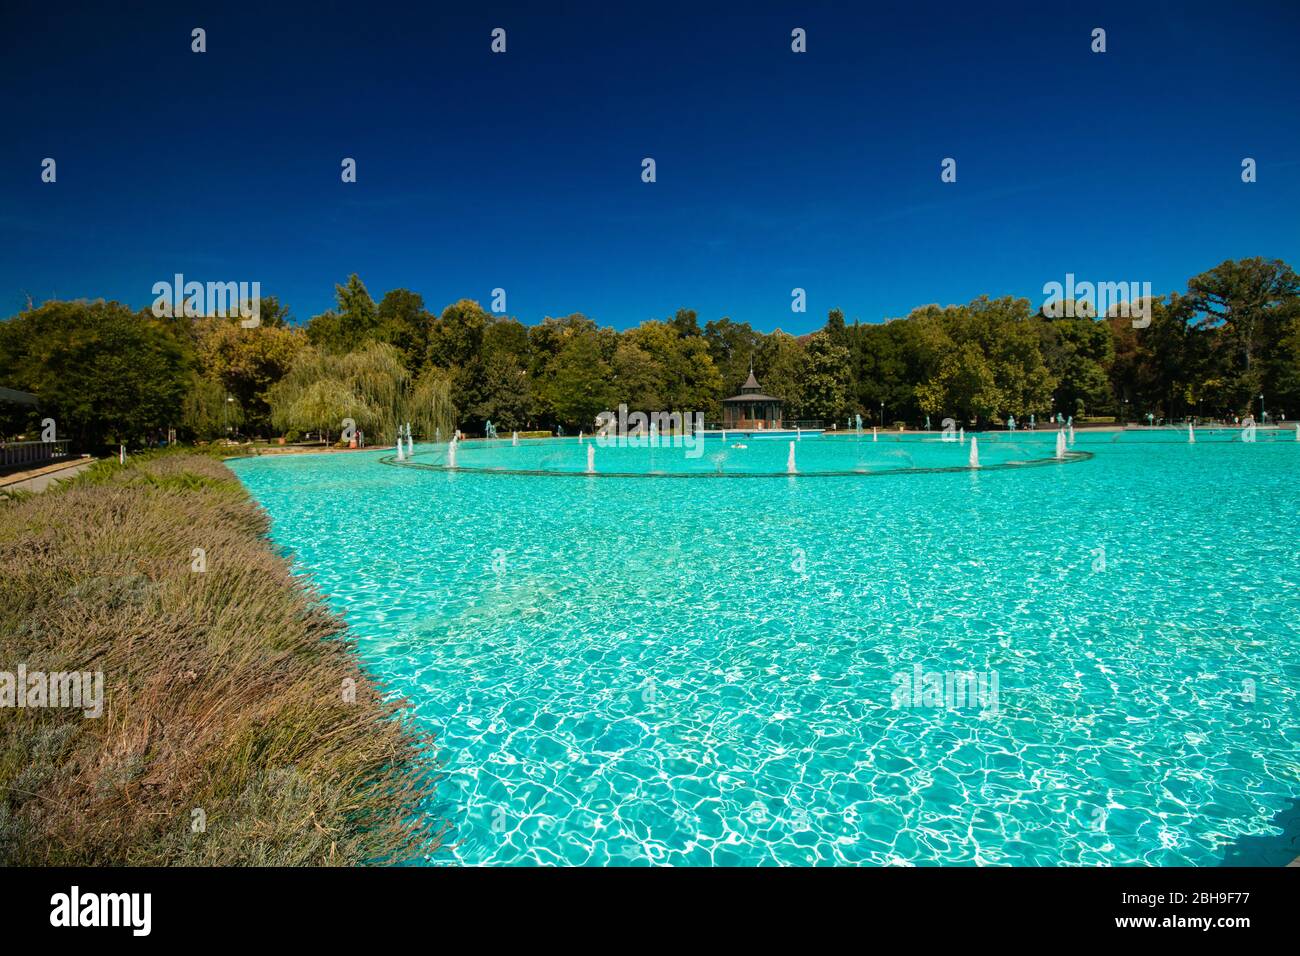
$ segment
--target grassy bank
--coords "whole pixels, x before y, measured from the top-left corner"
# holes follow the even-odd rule
[[[187,865],[342,865],[403,859],[435,850],[440,836],[416,809],[432,792],[430,741],[403,719],[359,669],[340,622],[300,585],[266,539],[267,520],[226,467],[211,456],[170,452],[132,464],[99,463],[61,490],[0,504],[0,671],[103,671],[103,715],[93,719],[72,708],[0,708],[0,864]],[[202,549],[207,570],[195,570],[196,550]]]

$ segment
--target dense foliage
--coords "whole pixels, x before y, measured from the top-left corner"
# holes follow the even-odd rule
[[[1053,318],[1024,299],[982,297],[966,305],[920,307],[905,318],[875,324],[847,323],[841,310],[832,310],[824,328],[811,335],[766,334],[726,317],[700,324],[692,309],[618,333],[578,313],[528,326],[463,299],[434,314],[417,293],[397,288],[376,302],[356,275],[337,288],[337,306],[298,326],[276,299],[262,299],[261,326],[245,330],[236,319],[159,319],[116,303],[50,302],[0,322],[0,384],[39,394],[42,409],[83,447],[147,439],[174,425],[183,437],[212,438],[232,433],[269,436],[308,431],[336,433],[350,417],[377,440],[391,441],[396,424],[409,419],[427,434],[446,421],[474,434],[490,419],[501,429],[588,429],[596,414],[624,402],[633,410],[702,412],[717,422],[722,398],[738,391],[752,364],[764,390],[785,400],[785,421],[843,422],[857,414],[874,423],[937,421],[948,416],[979,426],[1015,415],[1114,416],[1126,420],[1220,417],[1259,411],[1261,394],[1273,414],[1300,412],[1300,279],[1286,263],[1258,258],[1226,262],[1189,280],[1186,291],[1153,299],[1148,326],[1119,315],[1094,317],[1082,301],[1071,318]]]

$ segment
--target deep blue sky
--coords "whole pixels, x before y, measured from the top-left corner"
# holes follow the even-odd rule
[[[431,308],[506,287],[510,313],[529,323],[578,310],[620,329],[689,305],[705,320],[722,316],[798,333],[819,327],[833,305],[866,322],[989,293],[1041,297],[1042,284],[1071,272],[1091,281],[1149,280],[1160,294],[1225,259],[1264,254],[1300,265],[1300,3],[1159,3],[663,4],[310,4],[123,4],[110,10],[7,2],[0,14],[0,315],[45,297],[108,297],[143,307],[159,279],[259,280],[303,321],[332,303],[333,285],[355,270],[376,298],[397,285],[420,291]],[[340,183],[341,157],[358,159],[359,183]],[[808,313],[790,314],[791,287],[808,289]],[[809,53],[790,53],[790,29],[808,29]],[[208,53],[190,53],[190,29],[208,29]],[[1092,27],[1108,29],[1108,53],[1089,52]],[[508,53],[491,55],[488,33],[507,28]],[[1259,182],[1240,183],[1242,157],[1259,161]],[[958,159],[958,183],[940,183],[940,160]],[[58,160],[58,184],[39,182],[43,157]],[[642,157],[658,160],[658,183],[640,182]]]

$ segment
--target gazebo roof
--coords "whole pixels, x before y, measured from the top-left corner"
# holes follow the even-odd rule
[[[725,398],[720,401],[725,402],[771,402],[782,403],[782,399],[758,393],[743,393],[738,395]]]
[[[751,365],[749,375],[741,390],[741,394],[722,399],[723,403],[732,402],[771,402],[782,403],[781,399],[771,396],[761,394],[759,384],[755,376]]]
[[[38,401],[37,396],[21,391],[0,386],[0,401],[16,404],[38,406]]]

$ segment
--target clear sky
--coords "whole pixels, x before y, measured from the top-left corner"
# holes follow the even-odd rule
[[[529,323],[577,310],[619,329],[690,306],[705,320],[722,316],[798,333],[820,327],[831,306],[870,323],[930,302],[965,302],[983,293],[1041,298],[1046,281],[1148,281],[1161,294],[1225,259],[1261,255],[1300,265],[1300,10],[1298,2],[764,4],[666,3],[446,4],[132,3],[108,8],[10,2],[0,12],[0,314],[9,315],[32,297],[107,297],[147,306],[153,284],[178,272],[198,281],[258,281],[303,320],[331,305],[334,283],[357,271],[375,297],[399,285],[420,292],[431,309],[506,288],[508,312]],[[807,289],[808,312],[791,314],[791,288]],[[1242,158],[1258,160],[1258,183],[1241,183]],[[490,53],[492,28],[507,29],[507,53]],[[207,29],[207,53],[191,53],[191,28]],[[340,182],[342,158],[357,159],[358,182]],[[1107,53],[1090,52],[1092,28],[1106,28]],[[792,28],[806,29],[808,53],[791,53]],[[39,181],[44,157],[57,159],[57,183]],[[944,157],[957,159],[957,183],[939,181]],[[641,182],[642,158],[657,160],[657,183]]]

